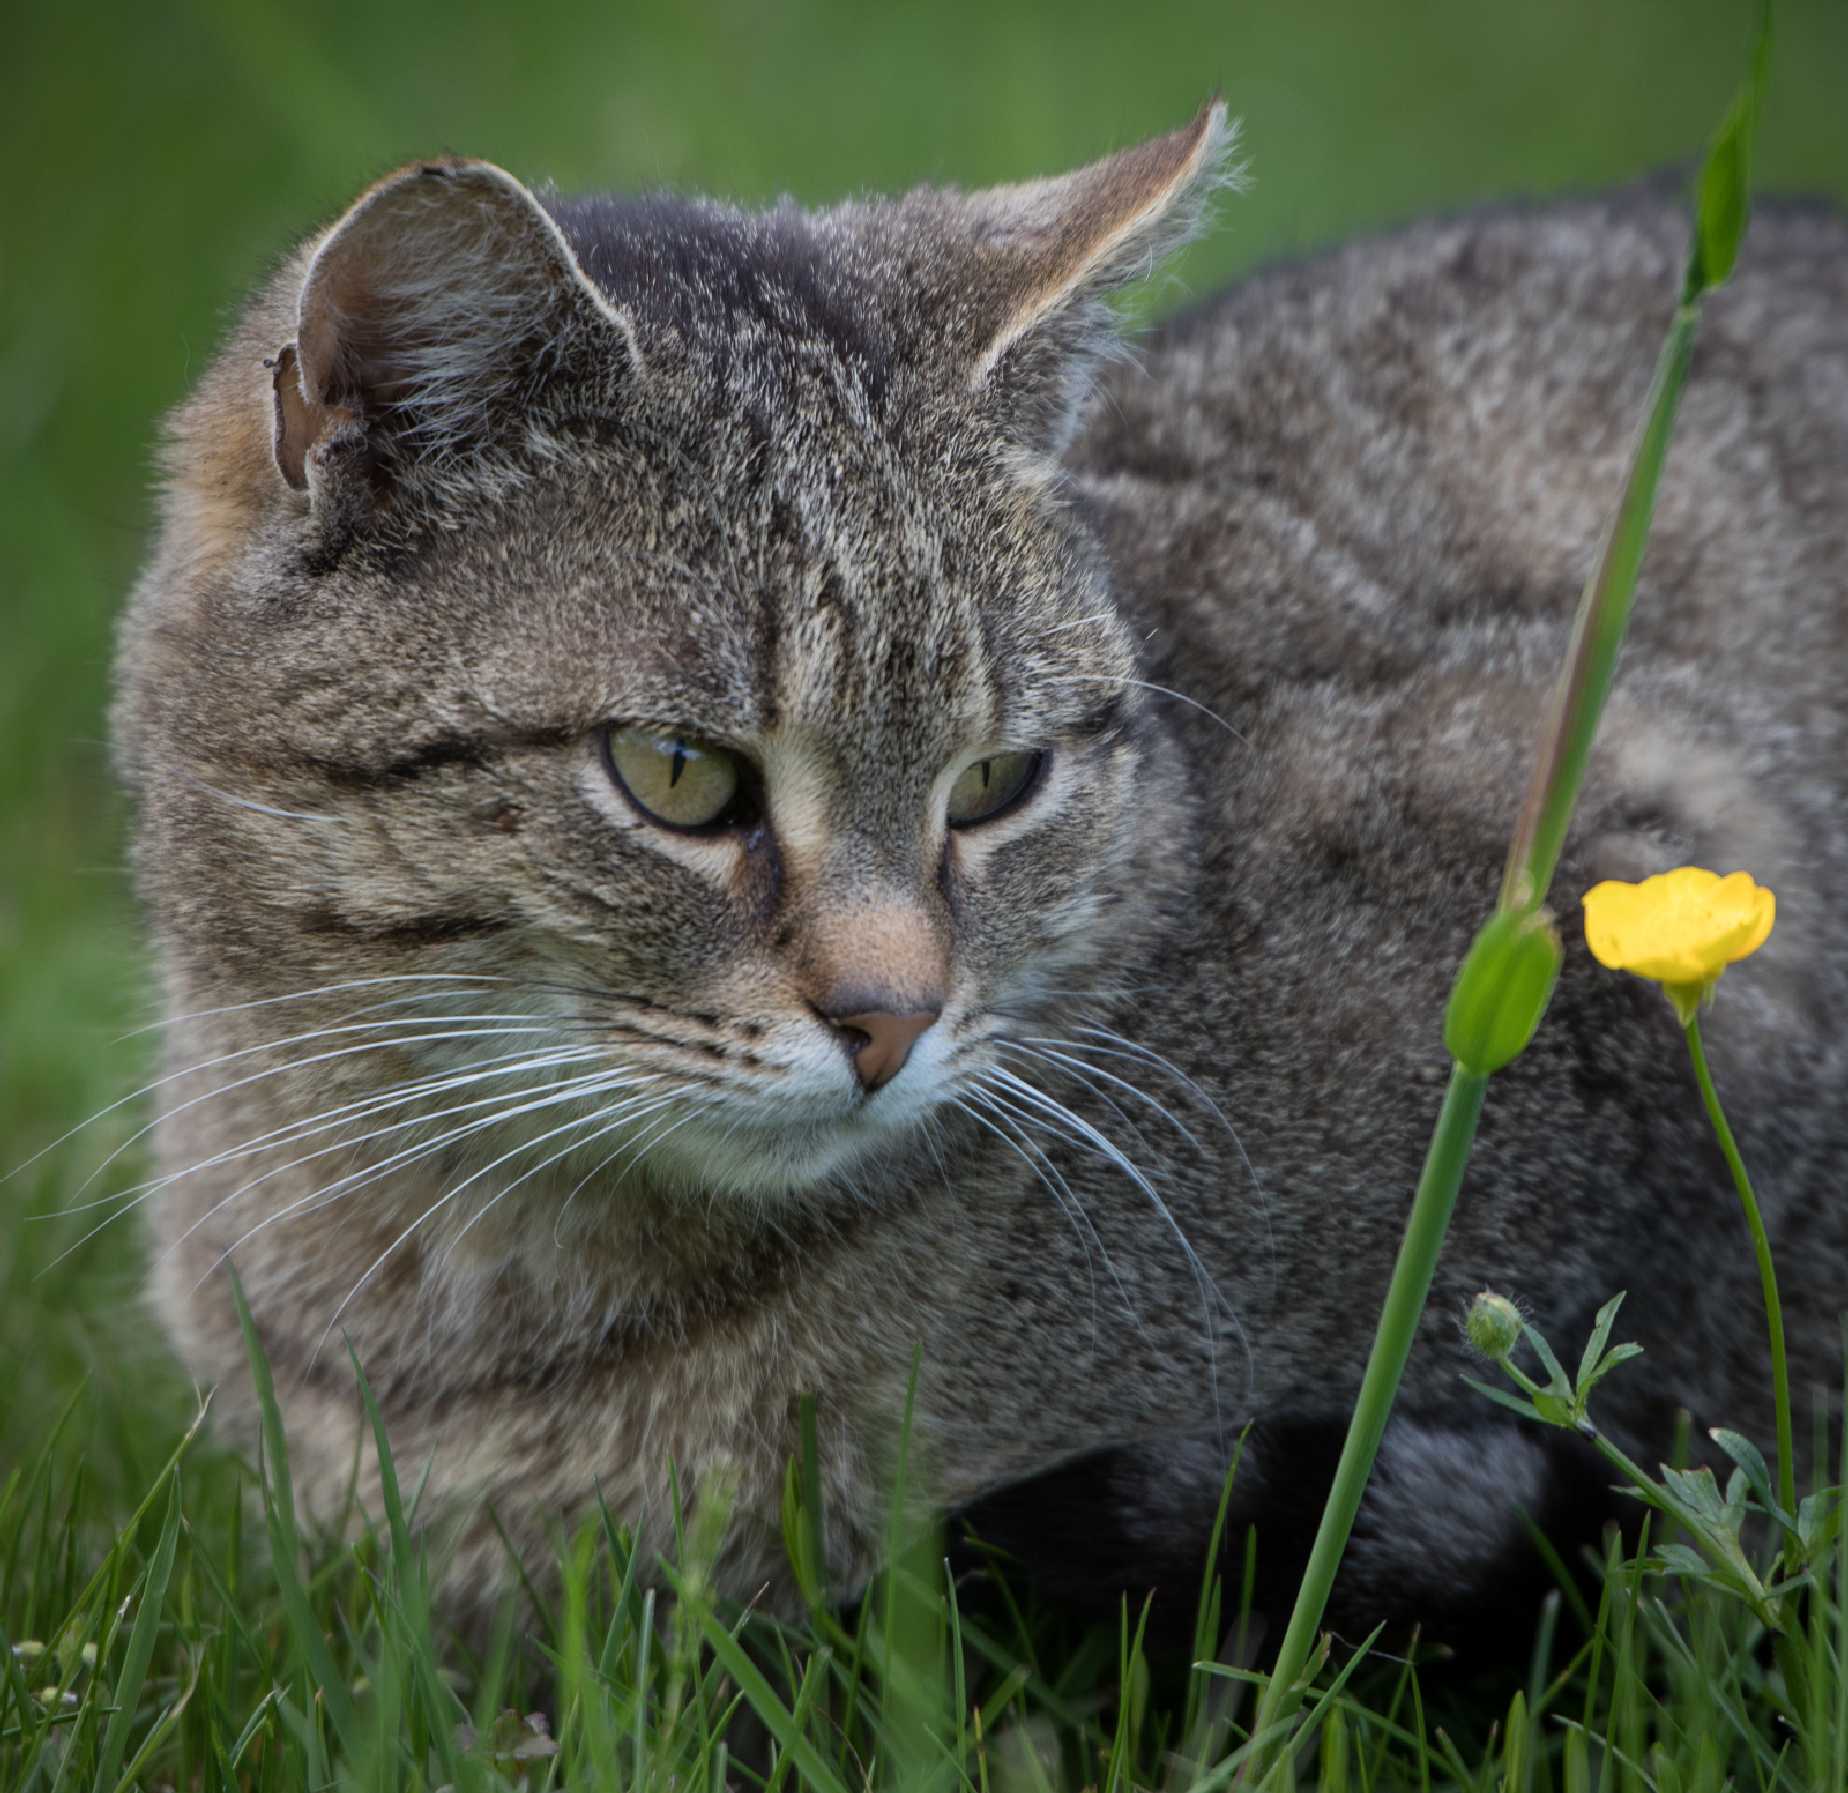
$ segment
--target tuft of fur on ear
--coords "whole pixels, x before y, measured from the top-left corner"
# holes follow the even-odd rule
[[[1070,439],[1100,360],[1118,351],[1121,339],[1106,300],[1111,290],[1151,272],[1158,262],[1200,231],[1213,193],[1243,185],[1243,172],[1232,160],[1238,134],[1221,101],[1213,100],[1185,127],[1061,176],[983,190],[958,201],[975,249],[974,304],[964,314],[974,326],[964,345],[969,389],[1001,407],[1026,447],[1056,454]]]
[[[630,325],[583,273],[561,231],[529,191],[505,171],[483,161],[449,159],[402,169],[365,193],[315,248],[300,291],[296,337],[274,359],[274,449],[277,468],[289,485],[319,494],[343,472],[362,466],[374,484],[414,472],[448,472],[491,447],[503,415],[531,401],[550,376],[587,344],[613,367],[630,367],[637,359]]]

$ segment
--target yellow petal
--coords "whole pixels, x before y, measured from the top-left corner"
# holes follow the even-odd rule
[[[1768,937],[1775,922],[1776,906],[1775,894],[1768,888],[1752,886],[1753,904],[1752,926],[1745,941],[1733,952],[1732,963],[1744,958],[1758,949]],[[1740,873],[1733,876],[1745,879],[1748,885],[1752,883],[1748,874]]]
[[[1586,939],[1594,955],[1604,965],[1670,985],[1700,985],[1714,980],[1726,967],[1755,951],[1769,935],[1775,918],[1775,897],[1742,871],[1723,878],[1702,868],[1685,867],[1632,884],[1610,881],[1595,886],[1584,898]]]

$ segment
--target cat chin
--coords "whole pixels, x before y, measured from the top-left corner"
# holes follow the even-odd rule
[[[859,1189],[853,1173],[892,1145],[893,1129],[856,1120],[775,1127],[710,1124],[700,1131],[690,1124],[649,1157],[650,1180],[671,1193],[710,1201],[714,1196],[734,1198],[757,1205],[776,1200],[799,1201],[825,1193],[831,1199],[868,1200],[870,1192]]]

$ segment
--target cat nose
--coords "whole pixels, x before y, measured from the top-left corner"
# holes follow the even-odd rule
[[[890,1082],[904,1066],[914,1043],[938,1018],[942,1010],[936,1008],[906,1013],[871,1011],[824,1015],[849,1055],[855,1075],[868,1094]]]

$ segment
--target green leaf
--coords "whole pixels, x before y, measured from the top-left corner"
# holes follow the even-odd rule
[[[1689,278],[1690,297],[1723,284],[1733,268],[1749,217],[1750,151],[1754,108],[1743,92],[1733,103],[1704,162],[1699,179],[1694,259]]]
[[[1604,1304],[1598,1312],[1592,1332],[1582,1353],[1576,1383],[1577,1391],[1581,1397],[1588,1393],[1596,1378],[1597,1367],[1604,1352],[1616,1317],[1627,1292],[1620,1292]]]
[[[1482,1077],[1499,1070],[1525,1050],[1545,1012],[1557,977],[1561,956],[1560,941],[1547,910],[1499,909],[1479,930],[1455,979],[1445,1015],[1444,1036],[1447,1051],[1465,1071]]]
[[[1659,1574],[1671,1574],[1713,1585],[1726,1585],[1725,1579],[1717,1575],[1707,1560],[1689,1546],[1671,1543],[1661,1545],[1646,1563],[1650,1571]]]
[[[821,1793],[847,1793],[847,1789],[805,1733],[795,1713],[783,1704],[735,1635],[701,1602],[695,1601],[692,1612],[708,1646],[736,1682],[747,1703],[782,1750],[792,1760],[804,1785]],[[663,1573],[684,1602],[686,1590],[682,1579],[673,1567],[663,1564]]]
[[[445,1779],[453,1785],[463,1773],[454,1741],[454,1725],[464,1712],[454,1695],[435,1672],[437,1656],[430,1614],[425,1560],[410,1531],[384,1418],[350,1339],[347,1348],[357,1387],[374,1438],[397,1596],[392,1612],[402,1631],[411,1672],[431,1721],[430,1736]],[[389,1596],[389,1584],[381,1595]]]
[[[1787,1528],[1794,1528],[1794,1518],[1780,1509],[1774,1494],[1768,1466],[1758,1447],[1743,1435],[1725,1428],[1711,1428],[1708,1437],[1736,1464],[1763,1508]]]
[[[1806,1555],[1813,1556],[1832,1542],[1841,1528],[1844,1514],[1843,1489],[1830,1487],[1802,1499],[1797,1516],[1797,1533]]]
[[[198,1688],[203,1669],[195,1669],[194,1678],[177,1700],[166,1708],[143,1740],[134,1757],[128,1761],[112,1793],[132,1793],[143,1784],[144,1770],[176,1726]]]
[[[1732,271],[1749,219],[1752,148],[1764,88],[1771,40],[1771,9],[1768,0],[1761,9],[1751,72],[1732,101],[1707,154],[1698,178],[1695,241],[1683,300],[1690,300],[1723,283]]]
[[[1613,1370],[1625,1362],[1644,1354],[1644,1347],[1637,1343],[1627,1342],[1613,1347],[1607,1352],[1594,1371],[1586,1392],[1595,1387]]]
[[[1530,1323],[1524,1323],[1523,1332],[1548,1375],[1548,1391],[1570,1402],[1574,1391],[1560,1363],[1542,1334]]]
[[[335,1732],[350,1757],[360,1755],[362,1739],[347,1680],[336,1664],[324,1630],[314,1615],[300,1577],[302,1555],[285,1434],[269,1365],[235,1270],[230,1281],[260,1407],[264,1465],[263,1502],[271,1545],[272,1565],[287,1625]],[[305,1747],[313,1752],[316,1726],[304,1717]]]
[[[1545,1417],[1530,1401],[1488,1384],[1476,1378],[1465,1375],[1460,1379],[1467,1385],[1492,1401],[1526,1419],[1544,1421]]]
[[[1534,1404],[1541,1418],[1548,1423],[1565,1428],[1576,1428],[1579,1416],[1575,1400],[1570,1395],[1562,1395],[1547,1389],[1534,1397]]]
[[[1676,1507],[1685,1511],[1690,1523],[1698,1526],[1715,1525],[1723,1528],[1727,1523],[1728,1517],[1713,1471],[1704,1467],[1686,1471],[1664,1466],[1662,1471],[1663,1485]]]
[[[95,1786],[114,1788],[126,1753],[129,1732],[136,1715],[161,1622],[181,1524],[179,1479],[176,1471],[170,1480],[168,1506],[160,1537],[141,1587],[139,1605],[114,1693],[114,1709],[103,1739]]]

